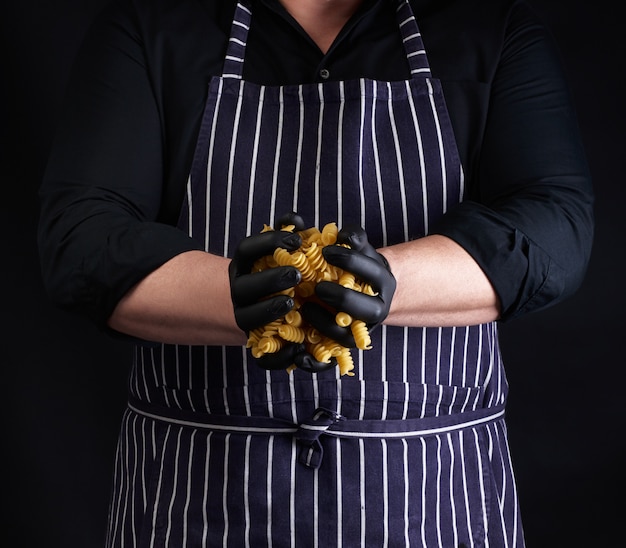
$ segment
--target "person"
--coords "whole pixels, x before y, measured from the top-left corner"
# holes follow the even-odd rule
[[[581,138],[559,55],[548,30],[524,0],[180,0],[115,0],[97,18],[78,55],[42,185],[39,242],[43,277],[52,300],[133,345],[128,407],[122,419],[108,522],[106,546],[425,546],[430,547],[524,546],[523,528],[504,415],[509,388],[498,341],[498,324],[550,306],[573,294],[584,278],[593,238],[593,190]],[[304,269],[291,265],[259,267],[257,261],[281,248],[293,253],[303,246],[305,231],[335,223],[338,244],[322,248],[327,263],[356,275],[373,288],[369,295],[323,280],[300,309],[305,322],[350,351],[354,368],[348,374],[301,342],[288,340],[277,352],[254,353],[247,346],[252,334],[297,308],[295,290],[302,287]],[[332,323],[339,311],[365,323],[371,339],[369,348],[359,348],[351,332]]]

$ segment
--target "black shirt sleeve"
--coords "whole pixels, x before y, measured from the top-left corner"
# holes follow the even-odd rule
[[[198,247],[197,243],[175,227],[185,188],[209,78],[220,70],[235,1],[217,0],[182,0],[176,3],[154,0],[117,0],[95,23],[79,53],[40,192],[39,244],[43,278],[50,296],[60,306],[86,314],[103,327],[118,301],[137,282],[175,255]],[[558,55],[550,36],[523,2],[492,0],[412,1],[425,40],[434,75],[441,78],[466,175],[468,199],[448,212],[433,230],[457,241],[476,259],[499,294],[504,320],[544,307],[574,293],[582,280],[589,257],[593,233],[591,182],[574,113]],[[397,33],[397,28],[381,29],[382,18],[372,9],[370,20],[365,16],[332,60],[335,77],[363,74],[383,79],[406,76],[406,65],[401,53],[390,59],[394,45],[384,39]],[[246,66],[251,80],[274,84],[294,73],[316,75],[319,58],[297,56],[295,44],[276,43],[280,20],[272,17],[272,9],[261,11],[256,11],[257,30],[265,29],[251,52],[255,61]],[[380,55],[367,55],[373,28]],[[280,65],[270,62],[274,54],[282,56]]]
[[[447,213],[433,231],[450,237],[466,249],[480,265],[494,286],[501,303],[501,319],[506,320],[546,307],[572,294],[580,285],[588,264],[593,238],[593,196],[590,176],[574,111],[558,52],[550,34],[525,4],[517,2],[510,13],[504,33],[501,53],[490,85],[484,134],[469,179],[469,198]]]
[[[40,253],[44,280],[49,294],[60,306],[85,313],[102,327],[123,295],[148,273],[179,253],[198,248],[197,244],[185,234],[169,224],[157,222],[167,175],[164,135],[163,113],[158,104],[146,63],[145,47],[134,20],[136,16],[130,3],[120,3],[103,13],[89,33],[76,62],[56,137],[40,190],[41,210],[39,231]]]

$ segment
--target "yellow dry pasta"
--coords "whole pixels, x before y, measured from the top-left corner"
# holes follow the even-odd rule
[[[372,348],[371,345],[371,338],[368,329],[366,325],[363,321],[359,320],[354,320],[351,325],[351,330],[354,337],[357,348],[364,350],[368,350]]]
[[[277,337],[271,336],[263,336],[258,342],[252,349],[252,353],[254,357],[260,357],[265,354],[277,352],[279,350],[285,345],[285,341]]]
[[[368,295],[372,296],[376,296],[378,293],[374,290],[370,284],[364,283],[366,284],[361,284],[361,292]]]
[[[355,282],[356,283],[354,274],[353,274],[349,272],[344,272],[339,276],[338,281],[338,283],[344,287],[351,289],[355,286]]]
[[[329,338],[323,336],[313,327],[304,322],[299,310],[303,303],[314,297],[315,285],[321,281],[334,281],[346,288],[372,295],[376,294],[369,284],[361,283],[354,275],[326,262],[322,254],[323,246],[337,244],[338,229],[335,222],[325,224],[321,231],[316,226],[298,232],[303,241],[300,248],[291,252],[282,248],[277,248],[272,255],[265,256],[255,261],[252,270],[256,272],[279,266],[294,266],[301,272],[302,280],[296,287],[276,293],[291,296],[295,303],[294,308],[282,318],[250,332],[246,346],[256,358],[278,351],[288,343],[304,343],[307,351],[318,361],[328,363],[335,357],[341,375],[353,376],[354,363],[350,349]],[[371,349],[371,340],[367,326],[364,322],[352,318],[349,314],[339,311],[334,318],[339,326],[350,328],[358,348],[364,350]],[[293,232],[295,228],[294,224],[279,228],[285,231]],[[270,226],[265,224],[261,232],[275,230]],[[297,366],[291,365],[286,371],[292,372]]]
[[[278,248],[273,252],[273,257],[276,262],[279,266],[293,266],[294,262],[291,254],[286,249],[282,248]]]
[[[340,371],[340,375],[354,376],[354,364],[351,352],[348,348],[343,347],[341,353],[337,357],[338,366]]]
[[[287,324],[283,324],[278,329],[278,335],[283,339],[289,342],[299,343],[303,343],[305,339],[306,331],[302,328],[293,325]]]
[[[321,337],[321,341],[307,345],[307,349],[319,362],[329,363],[332,357],[338,357],[342,352],[344,348],[337,342],[327,337]]]
[[[344,327],[350,326],[351,322],[352,324],[353,319],[350,315],[344,312],[338,312],[335,317],[335,322],[336,320],[337,325]]]
[[[307,329],[305,338],[308,343],[315,344],[319,343],[322,339],[321,335],[317,329],[310,327],[311,328]]]
[[[292,264],[301,272],[303,281],[312,281],[316,280],[316,272],[304,252],[296,251],[291,254],[292,260]]]
[[[320,342],[312,346],[310,350],[311,354],[314,356],[316,360],[320,362],[329,363],[332,357],[332,353],[331,349],[324,344]]]
[[[285,316],[285,322],[296,327],[300,327],[302,325],[303,319],[299,311],[294,309],[288,312]]]
[[[331,245],[335,244],[337,240],[338,230],[337,224],[333,222],[327,224],[322,228],[321,235],[321,241],[324,246]]]
[[[326,272],[328,264],[322,254],[322,247],[317,244],[318,243],[313,242],[305,251],[305,255],[312,269],[318,272]]]

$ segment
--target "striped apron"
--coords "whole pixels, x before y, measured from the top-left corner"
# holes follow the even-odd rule
[[[354,351],[355,377],[341,377],[336,369],[315,374],[262,370],[243,347],[160,346],[153,348],[137,347],[129,384],[130,394],[118,446],[107,546],[174,547],[234,546],[312,547],[355,546],[477,547],[524,546],[503,414],[507,387],[494,323],[454,328],[416,328],[381,326],[372,333],[372,350]],[[222,76],[211,80],[179,226],[212,253],[230,257],[238,242],[289,211],[297,211],[310,226],[360,224],[376,248],[428,235],[431,224],[464,197],[463,174],[439,80],[432,78],[417,23],[407,0],[389,0],[389,9],[395,9],[411,75],[408,81],[383,82],[367,79],[284,86],[262,86],[242,80],[246,41],[252,14],[250,1],[241,0],[236,10]]]

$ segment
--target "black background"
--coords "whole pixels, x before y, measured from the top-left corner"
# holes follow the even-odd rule
[[[35,240],[37,217],[37,191],[71,63],[88,24],[108,0],[12,0],[1,10],[0,145],[2,267],[0,271],[0,312],[3,318],[0,343],[3,476],[0,492],[4,501],[0,545],[10,547],[93,548],[102,546],[117,432],[124,403],[130,348],[104,337],[88,324],[57,309],[46,300],[39,274]],[[503,352],[511,388],[508,412],[509,435],[529,548],[626,546],[624,488],[625,443],[624,380],[625,244],[626,224],[624,211],[626,143],[625,132],[626,64],[622,33],[623,21],[607,0],[530,0],[555,34],[571,85],[596,189],[596,242],[586,281],[575,296],[552,308],[501,326]]]

